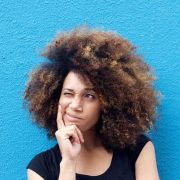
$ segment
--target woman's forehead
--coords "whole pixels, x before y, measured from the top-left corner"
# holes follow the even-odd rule
[[[64,81],[63,85],[63,89],[74,89],[89,90],[94,90],[93,84],[92,84],[88,78],[86,78],[83,76],[77,73],[73,72],[69,72]]]

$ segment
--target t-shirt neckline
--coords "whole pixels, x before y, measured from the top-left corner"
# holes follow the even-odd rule
[[[81,177],[101,177],[105,175],[110,172],[113,166],[115,159],[115,150],[113,150],[113,152],[111,162],[109,166],[106,170],[106,171],[99,175],[93,176],[85,174],[76,173],[76,176]]]

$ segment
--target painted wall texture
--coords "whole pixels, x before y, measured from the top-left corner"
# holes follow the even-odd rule
[[[171,1],[165,0],[151,0],[147,1],[143,0],[93,0],[89,1],[83,0],[33,0],[29,1],[21,0],[15,1],[11,0],[5,1],[0,0],[0,179],[6,180],[19,179],[17,180],[26,179],[26,166],[32,157],[36,154],[47,149],[56,143],[55,141],[48,141],[44,130],[40,129],[31,122],[31,118],[27,111],[23,109],[23,102],[22,98],[28,73],[43,60],[38,55],[42,49],[55,35],[58,31],[65,30],[69,30],[74,27],[81,24],[87,24],[92,27],[99,27],[108,30],[112,30],[116,31],[123,36],[128,39],[138,47],[138,53],[144,56],[146,60],[153,68],[157,76],[156,87],[161,91],[163,98],[161,106],[160,117],[157,124],[157,130],[153,130],[151,134],[156,150],[156,155],[160,178],[166,180],[180,180],[180,143],[179,139],[180,135],[180,62],[179,58],[180,46],[180,14],[180,4],[178,0]]]

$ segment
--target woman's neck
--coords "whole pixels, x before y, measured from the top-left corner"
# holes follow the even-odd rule
[[[86,151],[90,151],[89,152],[95,149],[102,147],[102,142],[101,144],[100,138],[99,138],[94,130],[89,130],[83,133],[84,140],[84,143],[82,145],[82,150]]]

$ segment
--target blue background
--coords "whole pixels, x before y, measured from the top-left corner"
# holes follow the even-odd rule
[[[161,92],[163,96],[160,115],[161,116],[157,123],[157,130],[153,130],[151,134],[156,150],[157,161],[160,177],[164,180],[180,180],[180,143],[179,139],[180,135],[180,108],[179,104],[180,100],[180,65],[179,61],[180,43],[179,33],[180,27],[180,4],[178,0],[171,1],[163,0],[110,0],[93,0],[89,1],[81,0],[33,0],[29,1],[21,0],[14,1],[12,0],[4,1],[0,0],[0,179],[8,180],[17,179],[26,179],[26,165],[34,155],[47,149],[56,143],[53,141],[48,141],[44,130],[40,129],[31,122],[31,118],[27,111],[24,110],[22,104],[22,98],[28,73],[37,65],[43,61],[38,55],[42,49],[55,35],[58,31],[65,30],[69,30],[78,25],[86,24],[92,27],[99,27],[105,30],[114,30],[129,40],[138,47],[138,53],[144,56],[146,60],[153,68],[157,76],[156,86]]]

